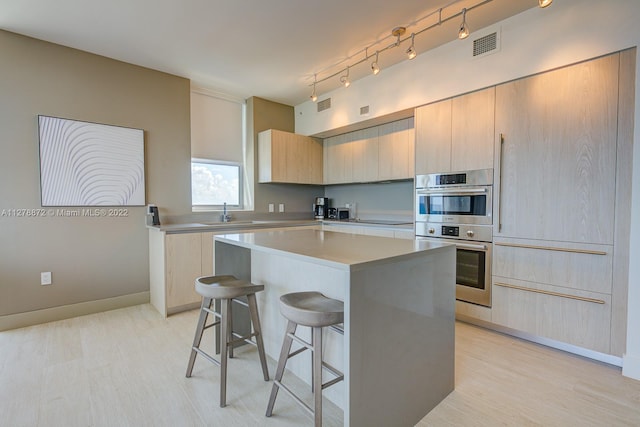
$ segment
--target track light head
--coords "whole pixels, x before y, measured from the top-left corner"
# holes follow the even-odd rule
[[[376,55],[375,60],[376,61],[372,62],[371,67],[372,73],[375,75],[379,74],[380,70],[380,68],[378,64],[378,57],[379,53],[380,52],[376,51]]]
[[[554,0],[539,0],[539,7],[541,8],[545,8],[551,5],[553,1]]]
[[[414,44],[415,33],[412,33],[411,38],[411,45],[406,51],[409,61],[410,60],[414,59],[417,55]]]
[[[458,38],[462,40],[462,39],[466,39],[470,34],[470,32],[468,27],[466,23],[466,8],[462,8],[462,21],[458,34]]]

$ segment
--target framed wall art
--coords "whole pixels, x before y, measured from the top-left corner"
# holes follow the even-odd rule
[[[144,153],[144,130],[38,115],[40,154],[41,206],[145,206]]]

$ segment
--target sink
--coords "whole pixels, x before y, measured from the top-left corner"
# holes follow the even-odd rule
[[[232,227],[238,225],[264,224],[272,222],[272,221],[247,220],[232,221],[233,220],[228,222],[200,222],[199,224],[208,226],[225,227]]]

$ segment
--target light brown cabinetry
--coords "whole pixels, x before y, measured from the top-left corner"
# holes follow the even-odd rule
[[[500,85],[496,89],[496,132],[502,135],[502,144],[498,139],[496,149],[498,167],[495,181],[499,189],[496,236],[604,244],[613,244],[615,189],[619,55],[613,55]]]
[[[489,169],[493,167],[495,87],[478,91],[423,106],[416,109],[415,118],[415,174],[422,174],[480,169]]]
[[[349,134],[343,134],[325,139],[323,143],[324,151],[324,184],[333,184],[348,183],[353,181],[353,144],[352,140],[348,139]]]
[[[350,154],[352,163],[351,178],[351,182],[370,182],[378,180],[379,170],[379,141],[378,128],[373,127],[351,133],[348,144],[352,147]]]
[[[324,139],[324,170],[325,184],[361,183],[391,180],[411,179],[414,175],[414,140],[413,117],[381,125]]]
[[[620,230],[618,209],[623,205],[616,183],[629,167],[617,165],[616,155],[631,142],[619,138],[628,133],[627,125],[620,126],[619,111],[627,111],[632,105],[622,103],[619,97],[619,80],[621,54],[608,56],[497,86],[495,102],[496,135],[494,182],[494,229],[492,322],[538,336],[609,354],[621,356],[624,349],[624,318],[616,313],[627,309],[618,303],[615,311],[611,304],[623,299],[628,285],[624,281],[614,280],[627,265],[626,252],[618,245],[625,233]]]
[[[151,304],[164,316],[180,311],[196,307],[200,301],[200,296],[194,291],[194,282],[197,277],[211,273],[213,269],[213,253],[207,249],[206,238],[212,239],[213,233],[191,233],[169,234],[160,231],[150,230],[149,235],[150,257],[150,296]]]
[[[378,173],[378,180],[388,180],[413,178],[414,174],[414,147],[415,135],[413,123],[413,118],[389,123],[378,127],[378,156],[379,160]]]
[[[276,183],[323,184],[323,147],[322,142],[314,138],[278,130],[271,129],[258,133],[258,171],[260,183]]]

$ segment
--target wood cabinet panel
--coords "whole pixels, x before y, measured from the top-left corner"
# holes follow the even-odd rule
[[[451,166],[452,109],[452,103],[451,99],[442,101],[420,107],[415,110],[415,174],[425,174],[449,171]]]
[[[415,115],[416,122],[415,173],[421,174],[493,168],[493,163],[495,112],[495,87],[481,90],[417,108]]]
[[[353,182],[368,182],[377,181],[379,174],[379,152],[378,127],[372,127],[349,134],[350,138],[352,162],[352,178]]]
[[[379,156],[378,179],[383,180],[403,179],[412,178],[414,174],[414,146],[415,134],[413,128],[413,119],[406,119],[379,126],[378,142]]]
[[[325,172],[325,184],[336,184],[353,182],[353,170],[352,166],[353,160],[352,150],[353,146],[347,138],[347,134],[343,134],[325,139],[323,144],[324,146],[326,163]]]
[[[451,153],[451,171],[457,171],[493,168],[495,123],[495,87],[485,89],[453,98],[452,102]]]
[[[604,353],[609,353],[610,339],[611,299],[610,295],[561,288],[494,276],[494,283],[492,289],[493,304],[492,309],[492,322],[507,327],[532,334]],[[505,284],[523,289],[502,286],[497,284]],[[593,302],[588,299],[604,302],[603,303]],[[555,294],[567,295],[566,297],[554,295]]]
[[[492,270],[494,275],[537,283],[610,294],[612,280],[613,246],[569,244],[565,242],[501,241],[494,241]]]
[[[511,237],[602,244],[613,244],[613,228],[614,216],[618,86],[618,54],[587,62],[501,85],[496,88],[496,132],[504,135],[504,143],[496,145],[497,161],[496,182],[499,194],[496,198],[498,218],[495,235]]]
[[[280,183],[323,184],[323,148],[321,142],[313,138],[288,132],[271,129],[266,131],[260,132],[258,136],[259,182],[264,183],[275,182]]]
[[[166,304],[168,314],[174,308],[190,304],[197,303],[202,298],[195,292],[194,285],[195,279],[201,275],[202,261],[201,259],[202,247],[201,233],[185,233],[183,234],[169,234],[165,238]]]
[[[213,236],[218,233],[210,232],[201,233],[201,276],[207,276],[214,275],[215,267],[215,246],[213,240]]]

